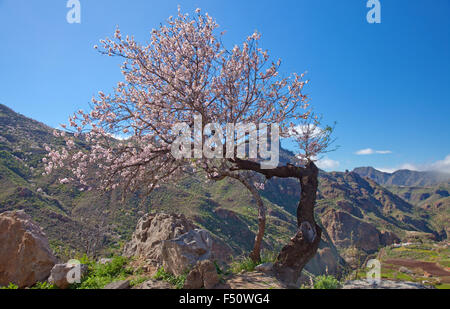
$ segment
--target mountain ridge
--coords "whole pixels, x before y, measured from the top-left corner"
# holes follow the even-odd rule
[[[49,176],[42,176],[43,165],[42,158],[46,153],[44,144],[60,146],[64,144],[63,139],[53,136],[53,129],[41,123],[16,113],[10,109],[0,104],[0,212],[19,209],[25,210],[43,227],[50,239],[53,248],[60,257],[69,257],[80,251],[99,254],[119,249],[130,237],[138,220],[144,213],[159,212],[175,212],[184,214],[201,227],[206,229],[229,245],[237,256],[251,250],[257,226],[257,208],[250,194],[236,182],[231,180],[205,183],[201,177],[194,177],[157,189],[151,196],[142,198],[137,195],[131,196],[123,203],[119,192],[114,191],[101,195],[91,192],[82,192],[73,186],[60,184],[57,180],[65,171],[59,171]],[[348,252],[352,247],[366,254],[374,253],[379,247],[387,245],[397,238],[406,238],[410,232],[439,235],[427,215],[427,210],[413,205],[370,179],[363,178],[356,172],[336,172],[328,173],[321,171],[316,214],[324,232],[321,250],[328,253],[328,258],[341,266],[352,259]],[[296,229],[295,213],[300,195],[299,182],[293,179],[274,179],[267,182],[261,194],[267,209],[268,218],[264,246],[268,249],[278,249],[292,236]],[[283,161],[289,161],[293,153],[282,149],[280,156]],[[318,271],[326,269],[318,264],[320,257],[312,262]],[[372,231],[363,235],[352,235],[353,230]],[[330,249],[334,258],[329,258]]]
[[[363,177],[367,177],[375,181],[381,185],[411,186],[432,186],[437,185],[441,183],[446,183],[450,182],[450,174],[434,171],[415,171],[404,169],[396,171],[392,173],[388,173],[380,171],[372,167],[359,167],[352,170],[356,173]]]

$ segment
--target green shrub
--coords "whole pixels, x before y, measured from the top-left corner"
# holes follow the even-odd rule
[[[328,275],[322,275],[324,276],[319,276],[315,278],[314,285],[314,289],[338,289],[340,286],[340,284],[338,280],[332,276]]]
[[[277,256],[277,252],[267,251],[263,251],[261,255],[261,261],[259,262],[255,262],[251,259],[248,257],[243,257],[236,259],[238,260],[233,260],[230,266],[231,268],[231,272],[236,274],[245,271],[249,272],[254,271],[255,267],[261,264],[268,263],[274,263],[276,260]]]
[[[135,278],[133,278],[130,282],[130,286],[133,287],[137,286],[149,280],[150,278],[146,276],[139,276]]]
[[[172,285],[177,289],[182,289],[184,285],[187,275],[188,272],[180,276],[176,276],[165,271],[163,267],[160,267],[154,276],[154,279],[159,280],[165,281]]]
[[[93,268],[95,275],[103,277],[116,277],[122,275],[130,274],[130,270],[126,268],[126,266],[128,262],[127,258],[120,256],[116,257],[114,257],[111,262],[104,264],[98,264],[97,262]]]
[[[230,266],[231,270],[232,273],[237,274],[243,272],[241,271],[245,271],[249,272],[254,271],[255,267],[259,265],[261,263],[255,263],[251,258],[247,257],[243,257],[232,261]]]
[[[54,289],[58,289],[58,287],[54,285],[47,282],[38,282],[30,289],[43,290]]]
[[[81,257],[77,257],[77,258],[80,262],[80,263],[88,266],[92,266],[92,265],[96,264],[96,261],[88,256],[87,254],[83,254]]]
[[[112,261],[106,264],[100,264],[92,260],[85,256],[79,261],[88,266],[88,273],[82,280],[81,284],[74,284],[72,287],[76,289],[100,289],[104,288],[108,284],[116,281],[125,280],[129,276],[133,274],[133,271],[129,268],[127,268],[128,259],[124,257],[120,256],[112,258]]]

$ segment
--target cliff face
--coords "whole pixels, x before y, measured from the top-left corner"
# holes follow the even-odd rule
[[[346,248],[354,246],[368,253],[374,253],[381,247],[392,244],[394,242],[400,240],[393,234],[387,237],[373,225],[357,218],[344,211],[331,209],[321,216],[323,224],[335,245],[340,248]]]

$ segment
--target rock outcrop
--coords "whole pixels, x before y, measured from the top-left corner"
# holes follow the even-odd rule
[[[215,265],[209,260],[205,260],[197,263],[195,267],[190,271],[186,278],[185,284],[184,285],[184,289],[202,289],[200,288],[210,289],[214,288],[220,281]]]
[[[210,234],[207,230],[194,229],[174,239],[163,241],[162,248],[161,250],[163,266],[165,270],[177,276],[181,275],[196,265],[198,261],[202,261],[210,259],[212,255],[212,239]]]
[[[184,215],[158,213],[160,214],[146,214],[139,220],[135,231],[132,236],[132,240],[125,245],[123,255],[127,257],[133,257],[142,258],[148,261],[152,261],[156,264],[161,263],[161,252],[163,241],[174,239],[196,228]]]
[[[316,254],[313,259],[309,262],[305,268],[307,271],[315,275],[328,274],[334,275],[339,274],[340,266],[343,262],[342,260],[340,264],[341,257],[334,253],[332,249],[327,247],[321,249],[319,248]]]
[[[29,287],[40,281],[45,281],[48,277],[52,268],[57,261],[50,249],[48,241],[45,234],[38,225],[36,225],[26,213],[22,211],[14,211],[0,214],[0,286],[5,286],[10,283],[14,283],[20,287]]]
[[[323,215],[321,219],[324,227],[335,245],[341,248],[346,248],[353,245],[362,250],[368,253],[372,253],[378,250],[382,243],[380,231],[372,225],[364,221],[360,220],[346,212],[333,209],[331,209]]]
[[[390,231],[382,231],[380,240],[383,246],[389,246],[393,244],[396,244],[401,242],[401,239],[394,233]]]
[[[188,269],[192,268],[200,260],[212,259],[221,261],[226,259],[231,254],[232,250],[224,242],[213,236],[206,230],[201,230],[183,215],[158,213],[160,214],[146,214],[140,219],[130,242],[125,245],[123,255],[127,257],[134,257],[156,267],[164,266],[165,270],[176,275],[181,275]]]

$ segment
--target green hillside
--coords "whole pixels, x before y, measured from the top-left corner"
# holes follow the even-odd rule
[[[257,208],[251,196],[241,184],[231,180],[224,180],[220,182],[205,182],[204,177],[187,178],[178,183],[164,186],[156,190],[149,197],[141,197],[136,194],[123,201],[118,191],[101,195],[96,192],[82,192],[73,186],[61,185],[56,181],[61,175],[42,176],[43,168],[42,159],[45,154],[45,144],[62,145],[63,141],[53,136],[52,128],[18,114],[5,106],[0,105],[0,212],[18,209],[24,209],[44,228],[56,253],[63,258],[72,256],[77,252],[86,252],[92,255],[103,254],[120,247],[131,235],[139,218],[146,212],[172,212],[185,214],[200,226],[207,229],[230,246],[236,255],[248,253],[252,246],[257,226]],[[423,205],[411,204],[373,181],[364,179],[356,173],[327,173],[321,172],[317,211],[317,219],[324,228],[322,248],[329,247],[333,250],[336,260],[340,259],[337,249],[343,254],[350,248],[365,251],[364,242],[373,240],[375,246],[384,246],[382,232],[389,231],[401,237],[412,231],[436,234],[437,228],[443,224],[438,211],[430,214]],[[268,181],[262,194],[268,213],[266,234],[264,240],[266,248],[275,249],[280,247],[294,234],[296,227],[295,213],[300,193],[299,182],[289,179],[275,179]],[[352,235],[351,226],[366,226],[373,230],[376,239],[366,240],[367,235]],[[281,160],[285,162],[292,158],[292,153],[282,150]],[[340,217],[350,221],[349,228],[340,228]],[[78,145],[85,147],[82,142],[78,140]]]

